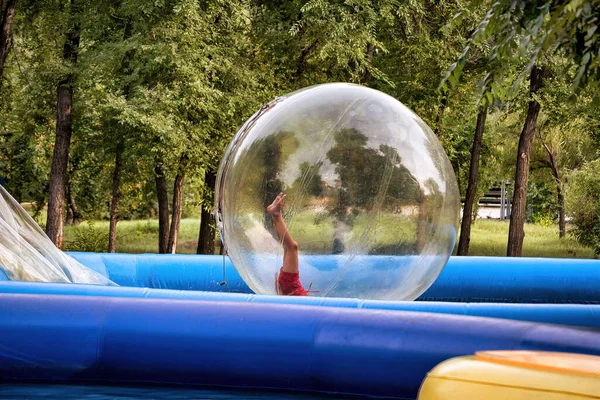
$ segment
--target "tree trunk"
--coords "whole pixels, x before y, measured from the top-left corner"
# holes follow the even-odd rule
[[[10,39],[10,30],[14,17],[15,11],[17,6],[18,0],[8,0],[6,7],[2,10],[2,5],[3,1],[0,1],[0,22],[0,87],[2,84],[5,62],[7,57]]]
[[[213,214],[206,207],[202,207],[201,218],[197,250],[197,254],[214,254],[215,250],[215,232],[214,225],[215,219]],[[216,181],[216,174],[208,168],[205,173],[204,183],[205,187],[204,196],[206,201],[210,204],[214,201],[206,195],[209,190],[214,193]]]
[[[70,206],[70,197],[68,193],[67,195],[67,210],[66,208],[67,213],[66,217],[65,226],[68,226],[73,225],[74,219],[74,217],[72,209]],[[69,191],[69,189],[66,190]]]
[[[562,189],[562,184],[559,178],[557,181],[557,197],[559,209],[559,238],[563,239],[566,235],[566,223],[565,216],[564,199],[564,195]]]
[[[564,204],[564,195],[562,189],[562,185],[561,178],[557,161],[553,150],[545,143],[541,134],[539,134],[542,144],[548,155],[548,161],[543,163],[550,168],[556,183],[557,187],[557,197],[559,209],[559,238],[564,238],[566,234],[566,226]]]
[[[41,214],[46,205],[45,200],[46,200],[45,195],[41,195],[40,197],[39,195],[34,199],[35,205],[33,212],[33,219],[36,220]],[[0,184],[2,183],[1,181]]]
[[[434,134],[440,139],[441,131],[441,125],[443,117],[444,112],[447,104],[447,97],[448,96],[444,95],[441,100],[441,102],[436,118]]]
[[[172,211],[171,223],[167,249],[167,253],[172,254],[176,254],[178,236],[182,212],[183,200],[183,187],[185,174],[181,172],[176,175],[174,183]]]
[[[167,248],[169,236],[169,217],[168,196],[165,176],[161,166],[157,165],[155,168],[155,178],[157,194],[158,204],[159,230],[158,244],[159,246],[159,253],[163,254],[167,253]]]
[[[75,173],[75,169],[71,167],[67,174],[66,193],[67,215],[65,225],[77,225],[82,222],[83,219],[78,209],[75,198],[73,194],[72,187],[72,177]]]
[[[67,179],[66,191],[67,211],[67,215],[65,225],[69,226],[73,224],[75,219],[75,218],[71,204],[72,193],[71,186],[71,171],[69,171]]]
[[[120,188],[120,183],[123,166],[123,154],[125,145],[123,132],[116,132],[118,136],[115,152],[115,164],[113,174],[113,179],[112,196],[109,215],[109,225],[108,252],[112,253],[116,252],[117,225],[119,217],[118,210],[121,195]],[[132,71],[130,67],[130,62],[134,52],[131,48],[125,54],[121,61],[121,65],[119,73],[123,75],[130,75]],[[132,36],[130,20],[126,20],[124,28],[124,40],[128,39]],[[130,85],[128,82],[123,88],[123,96],[126,101],[129,101]]]
[[[523,129],[521,133],[518,147],[517,164],[514,190],[511,213],[508,239],[507,256],[511,256],[518,257],[522,256],[522,251],[524,236],[524,227],[528,180],[531,148],[535,134],[536,123],[540,109],[540,105],[533,97],[529,102],[528,111]],[[545,72],[536,66],[531,69],[530,80],[530,94],[536,94],[542,86],[542,79]]]
[[[317,46],[319,42],[317,40],[307,47],[302,50],[299,58],[297,64],[295,75],[296,79],[302,78],[306,69],[307,65],[307,60],[308,58]]]
[[[67,169],[72,128],[72,124],[73,74],[69,73],[66,78],[59,82],[57,92],[57,109],[56,136],[50,176],[48,199],[48,211],[46,227],[46,234],[58,248],[62,248],[64,216],[64,206]],[[63,56],[65,60],[70,62],[73,67],[76,63],[79,44],[79,25],[74,24],[73,29],[69,31],[64,47]]]
[[[367,47],[366,54],[367,60],[369,65],[372,65],[373,58],[375,50],[375,45],[371,43],[369,43]],[[369,69],[367,68],[366,68],[363,74],[362,80],[364,84],[368,85],[372,80],[372,75]]]
[[[72,131],[71,111],[72,105],[72,88],[63,82],[58,88],[57,122],[56,123],[56,136],[50,176],[48,200],[48,208],[46,228],[46,234],[50,239],[58,248],[62,248],[63,226],[63,217],[66,181],[66,174],[71,135]]]
[[[469,178],[465,200],[461,225],[460,237],[457,251],[457,255],[462,256],[468,255],[470,239],[470,233],[472,221],[473,207],[477,189],[478,179],[478,172],[482,141],[487,113],[487,107],[484,107],[479,113],[477,119],[475,135],[471,152],[471,156]]]
[[[69,197],[68,199],[70,207],[71,212],[73,216],[73,224],[77,225],[81,223],[83,220],[81,213],[80,213],[76,203],[75,198],[71,191],[68,195]]]
[[[113,254],[116,250],[117,223],[118,221],[118,208],[120,197],[120,181],[122,166],[122,155],[124,148],[123,142],[119,141],[116,150],[115,165],[113,173],[113,178],[112,197],[110,209],[110,214],[108,246],[108,252]]]

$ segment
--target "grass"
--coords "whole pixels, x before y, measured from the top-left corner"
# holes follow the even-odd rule
[[[526,224],[523,256],[529,257],[580,258],[593,258],[593,249],[579,245],[573,238],[558,239],[558,227]],[[117,251],[124,253],[157,253],[158,220],[139,220],[137,221],[120,221],[118,225],[117,238]],[[504,256],[506,252],[508,229],[509,225],[508,221],[479,220],[472,227],[470,247],[470,255],[485,256]],[[177,250],[179,254],[195,254],[199,229],[199,219],[182,219]],[[89,229],[86,222],[78,226],[71,226],[65,227],[65,250],[72,250],[76,248],[79,240],[90,240]],[[310,243],[318,233],[322,235],[327,232],[322,231],[318,232],[320,225],[322,229],[332,226],[325,221],[317,226],[308,224],[310,231],[297,228],[302,225],[299,221],[290,228],[300,243]],[[92,223],[94,239],[99,239],[100,246],[105,246],[108,230],[108,221],[97,221]],[[387,241],[387,233],[378,239]],[[93,250],[95,251],[105,251],[106,247]],[[407,230],[413,229],[407,226]]]
[[[135,221],[120,221],[117,226],[117,244],[116,251],[122,253],[158,253],[158,220],[137,220]],[[199,219],[182,219],[178,238],[177,253],[184,254],[195,254],[196,252],[200,221]],[[76,226],[66,226],[64,234],[64,246],[66,250],[73,250],[80,249],[78,241],[84,240],[90,237],[90,232],[83,234],[88,228],[88,221]],[[98,241],[101,243],[106,243],[108,238],[109,221],[94,221],[89,224],[93,227],[93,235],[96,235],[90,239],[106,239]],[[106,251],[106,244],[102,248],[92,249],[95,251]]]
[[[568,237],[562,240],[558,238],[558,227],[533,224],[525,224],[525,236],[523,248],[523,257],[575,258],[593,258],[593,250],[589,247],[581,246],[575,239]],[[117,252],[126,253],[158,253],[158,220],[119,221],[117,232]],[[506,256],[509,221],[481,220],[472,225],[469,255],[476,256]],[[331,238],[333,226],[331,217],[325,217],[317,225],[314,214],[308,215],[296,215],[290,229],[296,240],[317,253],[331,245],[318,238],[320,237]],[[84,242],[93,242],[91,251],[106,251],[109,225],[108,221],[94,221],[76,226],[65,226],[64,243],[65,250],[81,249]],[[196,218],[189,218],[181,221],[177,250],[181,254],[194,254],[196,251],[200,220]],[[410,234],[416,229],[410,222],[398,220],[393,222],[387,221],[382,226],[401,226],[403,232]],[[379,230],[376,234],[376,242],[381,245],[394,241],[389,232]],[[357,231],[363,231],[366,221],[359,216],[355,223]],[[44,209],[36,221],[41,225],[45,224],[46,210]],[[31,212],[31,208],[28,204],[23,207]]]
[[[158,220],[154,219],[147,220],[120,221],[117,226],[117,252],[124,253],[158,253]],[[65,226],[63,242],[64,250],[78,250],[104,252],[107,248],[109,221],[86,221],[78,226]],[[200,221],[199,219],[182,219],[179,232],[177,249],[177,253],[184,254],[195,254],[196,252]],[[45,207],[34,220],[44,229],[47,216],[47,210]],[[30,203],[22,203],[23,208],[32,215],[34,206]],[[82,245],[83,241],[92,242],[87,244]]]
[[[576,258],[593,258],[593,251],[590,247],[581,246],[575,239],[568,237],[564,239],[558,239],[558,226],[545,226],[533,224],[525,224],[525,237],[523,247],[523,256],[528,257]],[[509,221],[479,220],[472,227],[469,255],[494,256],[505,256],[507,248]]]
[[[415,236],[416,224],[413,220],[403,216],[382,214],[377,216],[377,221],[366,215],[359,215],[353,219],[352,226],[348,226],[348,233],[353,237],[346,242],[348,246],[360,246],[367,243],[371,249],[379,248],[384,249],[398,244],[397,235],[401,235],[406,238]],[[302,250],[317,253],[328,253],[331,249],[331,239],[334,235],[335,217],[329,216],[319,216],[311,213],[295,215],[293,221],[289,226],[290,232],[296,241],[302,244]]]

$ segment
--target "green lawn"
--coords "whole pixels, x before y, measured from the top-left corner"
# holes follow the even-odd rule
[[[158,220],[137,220],[135,221],[120,221],[117,226],[117,252],[128,253],[158,253]],[[64,241],[65,250],[106,251],[109,226],[109,221],[96,221],[89,224],[85,222],[77,226],[65,226]],[[178,238],[177,253],[192,254],[196,252],[200,221],[199,219],[182,219]],[[90,248],[83,248],[86,241],[91,243]],[[93,229],[88,228],[91,224]]]
[[[581,246],[574,239],[570,238],[559,240],[557,227],[548,227],[526,223],[525,230],[524,256],[531,257],[552,257],[593,258],[593,252],[591,248]],[[157,253],[158,220],[141,220],[139,221],[122,221],[118,223],[117,242],[117,251],[125,253]],[[494,256],[504,256],[506,252],[508,227],[508,221],[479,220],[472,227],[470,255]],[[86,222],[78,226],[69,226],[65,228],[65,250],[105,251],[108,232],[108,221],[100,221],[91,223],[92,230]],[[199,219],[182,219],[177,252],[187,254],[195,253],[199,228]],[[315,232],[311,232],[298,228],[301,224],[292,224],[291,230],[296,232],[297,240],[302,243],[308,243]],[[379,239],[386,241],[387,232]],[[323,229],[332,225],[323,222]],[[414,229],[407,226],[407,230]]]
[[[348,228],[353,237],[346,244],[350,246],[360,246],[368,242],[370,249],[384,249],[392,247],[397,244],[397,236],[401,234],[406,242],[415,235],[416,229],[415,221],[400,215],[379,214],[375,219],[368,215],[360,215],[354,218],[352,226]],[[302,250],[317,253],[329,252],[331,248],[331,239],[334,233],[335,217],[330,216],[316,217],[311,213],[295,215],[293,221],[289,226],[290,231],[295,240],[302,245]],[[412,242],[406,245],[411,247]]]
[[[573,238],[568,237],[562,240],[558,239],[558,226],[552,226],[549,227],[532,224],[525,224],[525,236],[523,248],[523,256],[529,257],[580,258],[593,258],[593,251],[591,248],[582,246],[576,242]],[[479,220],[472,226],[469,255],[499,256],[505,256],[506,254],[509,221]]]

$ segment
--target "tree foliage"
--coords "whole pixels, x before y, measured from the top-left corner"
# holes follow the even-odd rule
[[[567,208],[573,219],[575,237],[582,243],[593,247],[596,258],[600,256],[600,176],[598,173],[600,166],[600,160],[597,159],[585,164],[581,169],[572,172],[567,188]]]
[[[487,11],[470,37],[459,58],[448,70],[446,80],[451,86],[455,86],[470,55],[477,46],[485,45],[488,49],[490,74],[486,79],[486,84],[490,85],[491,91],[500,97],[514,93],[536,63],[543,63],[548,55],[558,51],[563,52],[575,67],[574,73],[570,73],[573,89],[577,90],[588,84],[597,87],[600,80],[600,41],[598,37],[598,10],[600,6],[600,0],[537,0],[533,1],[517,0],[501,0],[492,2],[478,0],[471,3],[471,9],[487,6]],[[512,64],[515,59],[522,60],[522,64],[516,69],[516,74],[507,74],[506,66]],[[455,23],[462,20],[467,12],[460,12],[455,17]]]
[[[548,165],[552,153],[567,203],[582,198],[571,189],[571,180],[580,168],[595,172],[600,128],[600,117],[591,104],[598,87],[598,0],[518,1],[353,0],[227,1],[164,0],[152,2],[141,0],[76,0],[72,9],[68,0],[40,2],[21,0],[13,19],[0,100],[0,178],[11,193],[22,202],[33,202],[40,212],[46,203],[56,125],[56,86],[70,74],[73,88],[73,127],[66,186],[84,219],[110,219],[111,201],[118,194],[117,219],[154,218],[159,214],[159,198],[172,198],[181,182],[181,217],[207,215],[212,205],[213,177],[226,144],[249,116],[274,97],[311,85],[337,81],[358,83],[383,91],[409,106],[433,128],[455,168],[461,192],[466,193],[476,120],[483,105],[490,110],[482,143],[477,198],[491,187],[514,176],[518,139],[528,102],[534,98],[542,107],[532,155],[532,193],[528,198],[529,216],[556,213],[558,182]],[[307,180],[284,188],[273,168],[282,146],[295,146],[291,136],[284,132],[256,145],[257,170],[247,173],[268,201],[283,188],[292,195],[301,189],[308,197],[331,196],[342,206],[365,207],[376,188],[356,182],[356,164],[372,178],[388,173],[391,177],[386,206],[398,206],[409,197],[418,197],[418,188],[402,168],[398,155],[385,148],[366,148],[358,132],[340,131],[330,155],[342,179],[337,194],[320,179],[320,164],[299,166]],[[531,97],[523,84],[534,63],[551,71],[543,90]],[[64,59],[64,43],[73,25],[78,25],[80,38],[76,65]],[[120,179],[114,185],[115,165],[120,159]],[[173,215],[173,203],[167,200],[167,215]],[[164,193],[158,193],[157,178],[162,179]],[[578,102],[569,101],[575,87]],[[206,226],[201,232],[215,233]],[[350,151],[353,163],[344,155]]]

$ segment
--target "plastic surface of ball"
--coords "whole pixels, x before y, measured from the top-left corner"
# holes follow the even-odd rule
[[[283,250],[266,208],[281,191],[287,195],[283,216],[292,237],[298,243],[300,280],[311,296],[340,297],[386,300],[414,300],[432,284],[444,267],[455,244],[460,206],[459,193],[455,175],[445,152],[430,128],[416,115],[397,100],[381,92],[357,85],[337,83],[313,86],[276,99],[263,107],[245,123],[232,140],[220,165],[217,178],[216,211],[220,234],[231,260],[245,282],[258,294],[276,294],[275,276],[283,264]]]

